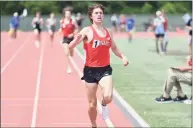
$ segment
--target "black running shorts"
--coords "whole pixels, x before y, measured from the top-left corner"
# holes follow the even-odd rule
[[[105,76],[113,75],[112,74],[112,69],[110,65],[103,67],[91,67],[85,66],[83,72],[83,78],[82,76],[81,80],[84,80],[88,83],[99,83],[100,80]]]
[[[156,38],[158,38],[162,37],[163,39],[164,35],[165,34],[155,34]]]
[[[63,38],[63,42],[61,43],[65,43],[70,44],[70,42],[75,38],[71,37],[73,38],[70,38],[64,36]]]

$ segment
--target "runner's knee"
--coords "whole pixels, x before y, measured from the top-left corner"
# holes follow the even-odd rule
[[[106,104],[112,103],[111,102],[113,98],[112,94],[108,93],[110,94],[105,94],[103,98],[103,102]]]
[[[97,107],[97,100],[93,100],[89,102],[89,110],[95,110]]]

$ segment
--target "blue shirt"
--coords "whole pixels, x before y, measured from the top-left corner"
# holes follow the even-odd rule
[[[10,23],[13,28],[18,28],[19,27],[20,17],[21,16],[13,17],[15,16],[11,17]]]
[[[135,22],[136,21],[132,18],[128,18],[126,21],[126,24],[128,29],[133,29]]]

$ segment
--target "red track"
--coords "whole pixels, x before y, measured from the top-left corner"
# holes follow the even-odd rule
[[[73,73],[69,75],[66,72],[66,60],[62,46],[60,44],[60,38],[56,37],[53,49],[51,46],[47,33],[42,33],[42,42],[40,48],[35,47],[32,33],[26,33],[20,32],[18,38],[15,40],[10,40],[6,33],[1,33],[2,38],[1,39],[1,85],[2,89],[1,98],[1,127],[29,127],[33,126],[40,127],[89,127],[90,124],[87,112],[88,105],[84,85],[81,81],[75,69],[73,67]],[[109,105],[110,113],[110,118],[115,127],[119,127],[123,126],[132,127],[131,123],[127,120],[116,105],[113,103]],[[83,67],[83,61],[76,53],[73,59],[81,71]],[[103,127],[107,126],[99,114],[97,118],[98,126]]]

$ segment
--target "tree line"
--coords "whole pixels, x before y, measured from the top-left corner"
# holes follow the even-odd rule
[[[94,3],[99,3],[104,5],[105,7],[105,14],[109,14],[116,13],[121,14],[119,13],[129,14],[133,13],[134,14],[148,14],[153,13],[158,10],[164,9],[167,13],[171,14],[186,13],[192,13],[192,1],[1,1],[1,15],[10,15],[17,11],[17,12],[21,13],[24,8],[27,8],[28,10],[29,15],[33,15],[36,13],[35,12],[39,11],[43,14],[48,14],[51,12],[53,12],[57,14],[62,12],[62,9],[66,6],[72,6],[73,8],[74,13],[80,12],[86,15],[88,6]]]

